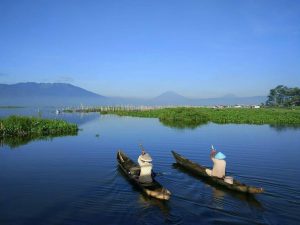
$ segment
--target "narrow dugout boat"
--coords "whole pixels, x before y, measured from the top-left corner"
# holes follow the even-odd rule
[[[139,178],[140,170],[141,170],[139,165],[133,161],[121,151],[118,151],[117,155],[117,159],[120,167],[125,174],[129,179],[130,181],[140,188],[143,192],[149,196],[159,199],[163,200],[167,200],[169,199],[171,194],[170,191],[165,188],[153,178],[151,183],[144,183],[140,182]]]
[[[205,167],[190,160],[185,158],[179,154],[173,151],[172,152],[172,153],[177,163],[178,164],[184,168],[190,171],[196,175],[204,177],[217,184],[227,188],[231,190],[252,194],[262,193],[264,188],[260,188],[246,185],[234,179],[232,184],[225,182],[224,179],[216,177],[210,176],[206,173],[206,171],[207,167]]]

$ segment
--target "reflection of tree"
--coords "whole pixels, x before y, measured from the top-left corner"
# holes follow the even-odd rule
[[[272,125],[268,125],[272,128],[279,132],[290,130],[300,130],[300,124],[294,124],[282,125],[274,124]]]
[[[20,137],[22,136],[10,137],[0,137],[0,147],[7,145],[8,146],[11,148],[16,148],[20,146],[25,145],[32,141],[40,140],[44,140],[47,141],[52,140],[54,137],[65,136],[67,135],[57,135],[55,136],[45,136],[41,137],[35,136],[28,136]],[[68,135],[69,136],[75,136],[77,135],[77,131],[76,133]]]
[[[180,129],[194,129],[202,125],[207,124],[207,122],[201,121],[183,120],[173,120],[159,119],[160,122],[164,125],[168,127]]]

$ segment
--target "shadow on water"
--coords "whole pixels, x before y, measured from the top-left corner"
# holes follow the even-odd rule
[[[147,195],[143,192],[141,190],[134,182],[131,182],[131,180],[129,178],[121,168],[120,165],[117,165],[119,174],[121,174],[132,187],[133,191],[140,192],[139,200],[138,203],[144,205],[153,206],[159,208],[164,215],[168,215],[170,210],[169,206],[167,201],[160,200],[149,196]]]
[[[173,163],[173,168],[178,170],[183,173],[187,174],[192,177],[196,179],[204,182],[212,189],[213,195],[213,196],[217,195],[218,196],[223,196],[228,195],[238,199],[242,201],[246,201],[248,203],[252,206],[262,209],[263,209],[263,207],[261,203],[256,199],[254,195],[245,193],[241,193],[228,189],[216,184],[209,179],[205,178],[206,177],[199,176],[182,167],[178,164],[177,163]]]
[[[26,136],[8,137],[0,137],[0,147],[8,146],[12,149],[16,148],[20,146],[25,145],[33,141],[37,141],[41,140],[46,141],[52,141],[53,138],[67,136],[77,136],[77,131],[76,133],[67,135],[60,135],[42,136],[43,137],[37,136]]]

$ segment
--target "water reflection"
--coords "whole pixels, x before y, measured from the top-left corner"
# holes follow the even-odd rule
[[[214,187],[212,187],[212,192],[213,202],[212,206],[219,209],[223,209],[224,207],[224,197],[226,194],[225,192],[220,189],[218,189]]]
[[[228,195],[238,199],[242,201],[245,201],[251,205],[255,207],[262,208],[262,206],[260,202],[256,199],[254,195],[250,194],[242,193],[238,192],[228,189],[225,188],[216,184],[212,181],[211,180],[201,176],[196,175],[193,173],[182,167],[178,164],[174,162],[173,167],[173,168],[194,178],[201,181],[206,183],[204,184],[211,188],[216,207],[218,208],[222,208],[223,206],[223,201],[225,196]]]
[[[6,195],[0,195],[0,202],[8,202],[1,205],[1,223],[6,224],[152,224],[299,224],[299,180],[297,175],[300,169],[299,158],[299,131],[276,132],[267,125],[219,125],[210,123],[198,129],[179,132],[175,129],[167,128],[154,119],[119,117],[105,117],[98,114],[58,114],[49,112],[49,116],[71,120],[85,121],[81,127],[84,131],[74,138],[60,138],[53,141],[38,141],[27,147],[22,145],[19,151],[0,151],[0,191]],[[239,174],[239,178],[245,179],[265,188],[268,192],[254,197],[228,190],[195,176],[186,174],[172,167],[174,160],[169,151],[171,149],[181,149],[183,155],[194,157],[205,164],[210,164],[207,147],[214,143],[226,152],[234,173]],[[124,178],[117,169],[115,154],[117,148],[121,147],[128,150],[130,154],[137,155],[135,148],[140,141],[144,139],[155,160],[155,170],[160,171],[165,175],[159,178],[174,194],[166,204],[146,196]],[[101,142],[94,136],[99,133]],[[42,116],[48,116],[43,110]]]
[[[300,124],[292,124],[284,125],[280,125],[276,124],[278,125],[270,125],[269,124],[270,128],[274,129],[279,132],[283,132],[286,131],[291,130],[293,131],[300,130]]]
[[[199,122],[189,121],[182,121],[166,120],[159,119],[160,123],[161,123],[165,126],[172,128],[181,129],[192,129],[192,130],[197,128],[203,125],[207,124],[207,122],[203,122],[197,121]]]
[[[146,195],[141,193],[138,200],[139,204],[145,207],[148,207],[153,206],[159,208],[164,215],[167,216],[169,213],[170,209],[167,201],[162,201],[158,199],[154,198],[152,198]]]
[[[28,144],[29,142],[41,140],[46,141],[52,141],[52,139],[56,137],[71,136],[77,136],[77,131],[76,133],[67,135],[56,135],[40,137],[36,136],[31,136],[19,137],[21,136],[13,137],[0,137],[0,147],[8,146],[12,149],[16,148],[20,146]]]
[[[204,125],[206,125],[209,123],[207,122],[197,122],[197,123],[189,121],[175,121],[163,120],[159,119],[160,123],[168,127],[178,129],[189,129],[193,130]],[[290,130],[294,131],[299,130],[300,130],[300,124],[286,124],[288,125],[280,124],[269,124],[269,127],[279,132],[282,132]],[[220,125],[229,125],[226,123],[217,123]],[[258,126],[263,126],[267,124],[254,124]],[[254,125],[252,124],[247,124],[250,125]]]

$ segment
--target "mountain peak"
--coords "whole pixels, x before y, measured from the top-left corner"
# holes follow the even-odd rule
[[[156,99],[159,98],[185,98],[185,97],[173,91],[167,91],[163,93],[156,97]]]
[[[173,91],[167,91],[156,97],[151,100],[155,101],[158,104],[187,104],[185,103],[189,101],[189,99]]]

